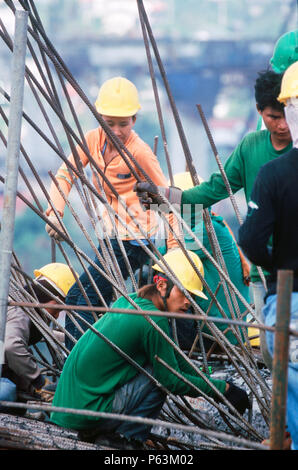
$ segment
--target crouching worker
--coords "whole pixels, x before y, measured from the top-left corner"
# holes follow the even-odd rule
[[[249,404],[247,393],[226,381],[209,378],[215,389],[210,386],[173,347],[154,325],[161,329],[168,337],[172,337],[168,318],[164,316],[149,316],[153,324],[141,314],[132,315],[125,313],[113,313],[107,312],[92,327],[109,340],[110,344],[90,329],[81,337],[72,350],[65,363],[54,397],[53,406],[81,410],[112,413],[153,419],[157,418],[166,398],[166,394],[146,375],[141,372],[118,351],[111,346],[112,343],[155,378],[159,384],[175,395],[197,397],[200,393],[191,386],[189,382],[210,397],[220,401],[219,391],[240,413],[244,413]],[[52,422],[64,427],[79,430],[79,437],[94,442],[102,443],[110,433],[120,441],[127,440],[141,446],[148,438],[151,426],[144,423],[83,415],[56,411],[51,414]],[[142,311],[165,311],[185,313],[190,306],[190,302],[180,289],[160,271],[155,271],[154,283],[144,286],[137,292],[129,295]],[[191,294],[203,296],[201,281],[185,255],[184,262],[176,266],[176,275],[184,288]],[[121,297],[112,305],[112,309],[136,309],[125,297]],[[186,379],[188,383],[179,378],[159,361],[157,357],[161,359]],[[201,263],[199,257],[193,253],[188,252],[198,267]],[[164,258],[167,263],[170,255],[166,254]]]
[[[27,313],[19,306],[12,306],[7,308],[7,316],[4,345],[4,361],[0,386],[3,392],[2,400],[14,401],[13,399],[21,392],[31,395],[36,399],[40,399],[44,401],[51,401],[53,397],[54,393],[51,386],[51,382],[43,376],[36,360],[28,348],[33,345],[38,343],[42,338],[42,333],[34,324]],[[25,286],[25,290],[32,295],[33,290],[39,303],[57,304],[57,300],[52,297],[55,296],[64,301],[68,291],[75,280],[69,267],[62,263],[51,263],[39,269],[34,271],[35,278],[31,286]],[[50,308],[45,309],[53,318],[57,319],[61,310]],[[49,293],[45,292],[42,288],[43,286]],[[34,309],[39,314],[39,308]]]

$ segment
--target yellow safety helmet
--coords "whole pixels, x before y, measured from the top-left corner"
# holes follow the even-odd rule
[[[249,342],[250,342],[251,346],[260,347],[260,330],[256,328],[248,327],[247,330]]]
[[[70,288],[76,281],[68,265],[61,263],[50,263],[37,270],[34,270],[34,274],[37,280],[45,279],[48,282],[65,298]]]
[[[191,293],[204,299],[208,299],[206,295],[202,292],[203,290],[203,285],[200,279],[182,250],[179,248],[170,250],[170,251],[164,255],[164,259],[181,283],[185,289]],[[198,255],[191,251],[187,250],[188,255],[192,260],[195,265],[203,277],[204,275],[204,270],[203,265]],[[164,271],[159,265],[155,264],[152,269],[160,272],[164,273]]]
[[[118,117],[127,117],[134,116],[140,108],[138,93],[137,89],[133,83],[127,79],[122,77],[115,77],[104,82],[99,91],[95,106],[99,113],[107,116]]]
[[[178,173],[173,176],[173,180],[174,186],[179,188],[184,191],[193,187],[195,187],[194,186],[191,175],[189,171],[184,172]],[[205,180],[199,176],[198,175],[199,182],[201,183]]]
[[[298,97],[298,61],[297,61],[291,65],[284,73],[281,84],[281,89],[280,93],[278,97],[278,101],[286,105],[286,101],[292,97]]]

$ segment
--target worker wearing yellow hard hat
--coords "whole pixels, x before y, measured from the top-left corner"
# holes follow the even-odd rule
[[[174,273],[186,291],[187,291],[196,296],[207,299],[206,295],[203,292],[203,285],[199,276],[196,272],[188,258],[189,257],[202,277],[204,277],[204,270],[203,265],[199,257],[193,252],[188,250],[186,251],[187,255],[179,248],[172,250],[164,255],[164,259],[166,263]],[[158,264],[153,264],[152,270],[163,273],[164,275],[167,270],[166,264],[163,268]]]
[[[104,204],[101,222],[105,224],[103,232],[111,236],[111,244],[123,278],[128,278],[127,257],[133,271],[141,267],[148,259],[148,255],[139,242],[142,239],[146,245],[149,237],[154,243],[154,237],[158,230],[158,218],[154,212],[149,215],[144,211],[136,194],[133,190],[138,178],[145,180],[141,167],[155,184],[166,187],[167,182],[157,158],[149,147],[137,134],[134,129],[138,111],[141,108],[138,91],[134,83],[121,75],[107,80],[101,86],[95,103],[95,107],[100,116],[100,126],[86,133],[85,138],[89,155],[84,152],[81,147],[77,146],[77,155],[83,167],[92,164],[93,184],[101,198],[103,190],[108,204]],[[90,323],[95,322],[92,313],[78,309],[82,305],[87,305],[86,295],[93,305],[111,304],[114,293],[112,283],[93,266],[88,267],[89,274],[83,273],[77,283],[72,286],[66,298],[66,304],[74,306],[79,314]],[[46,230],[51,237],[62,239],[63,229],[59,223],[64,213],[65,201],[55,184],[51,184],[50,199],[57,212],[55,215],[51,204],[47,209],[46,214],[50,223],[46,224]],[[63,193],[67,197],[71,190],[75,175],[64,162],[55,176]],[[67,317],[66,328],[75,339],[82,334]],[[167,245],[169,249],[178,245],[172,233],[168,234]],[[76,167],[76,160],[72,154],[68,158],[69,163]],[[119,153],[119,145],[125,147],[134,161],[123,151]],[[97,256],[94,261],[101,270],[105,270]],[[74,345],[67,336],[66,343],[69,350]],[[87,329],[87,324],[78,320],[83,330]],[[102,244],[98,249],[101,254]],[[94,282],[90,282],[90,274]],[[121,202],[125,202],[126,208]],[[80,289],[81,285],[85,292]]]
[[[60,313],[65,303],[61,303],[61,308],[53,308],[58,303],[63,302],[71,286],[76,280],[69,266],[62,263],[51,263],[33,271],[35,278],[31,284],[26,285],[20,293],[26,295],[26,300],[30,302],[48,305],[43,309],[48,314],[43,321],[44,315],[40,318],[40,307],[30,308],[31,314],[37,318],[38,323],[34,322],[25,310],[19,306],[8,306],[7,313],[4,346],[4,361],[0,386],[0,395],[2,400],[15,401],[19,393],[26,393],[29,398],[36,400],[51,401],[53,397],[55,388],[48,378],[44,375],[30,349],[31,346],[37,344],[43,337],[44,331],[37,327],[40,322],[45,321],[44,328],[54,319],[58,319]],[[8,395],[5,396],[5,389]]]
[[[71,286],[75,283],[75,279],[74,275],[68,265],[61,263],[51,263],[44,266],[39,269],[34,270],[34,274],[36,278],[36,281],[40,281],[44,279],[50,284],[65,298]]]
[[[122,445],[128,439],[134,448],[145,450],[144,445],[149,438],[151,424],[147,422],[158,417],[169,391],[172,395],[197,397],[202,394],[228,406],[232,412],[238,411],[242,415],[250,406],[247,392],[229,381],[214,378],[209,374],[199,374],[191,368],[178,348],[173,348],[173,340],[168,316],[162,312],[170,312],[177,317],[189,309],[191,302],[184,290],[203,297],[202,285],[199,278],[185,253],[178,248],[164,255],[163,261],[176,272],[176,276],[184,289],[170,281],[165,267],[160,268],[158,262],[154,267],[155,276],[153,283],[147,284],[127,297],[121,296],[111,306],[114,312],[118,309],[125,312],[115,316],[115,313],[108,312],[95,323],[79,340],[67,358],[58,384],[53,403],[53,411],[50,418],[56,425],[77,430],[81,439],[93,438],[93,442],[99,442],[103,435],[122,436]],[[111,419],[94,418],[86,415],[69,413],[69,409],[111,413]],[[143,417],[138,423],[114,419],[114,416],[125,415]],[[124,351],[137,361],[138,368],[110,346],[110,340],[118,350]],[[199,270],[203,275],[202,265],[197,255],[187,252]],[[140,315],[129,315],[129,309],[134,309],[136,304]],[[66,411],[61,412],[55,411],[59,408]],[[99,334],[94,335],[94,328]]]

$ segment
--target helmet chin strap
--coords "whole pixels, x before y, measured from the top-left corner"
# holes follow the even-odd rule
[[[167,286],[166,291],[164,296],[163,297],[159,291],[159,294],[162,299],[165,311],[168,311],[167,300],[170,295],[171,291],[174,286],[174,284],[169,278],[164,275],[160,275],[158,274],[153,277],[153,280],[155,283],[159,281],[157,280],[163,280],[167,282]]]
[[[172,288],[173,290],[174,284],[171,280],[168,279],[167,282],[167,288],[164,296],[161,296],[162,298],[165,310],[166,311],[168,311],[167,300],[169,298]]]

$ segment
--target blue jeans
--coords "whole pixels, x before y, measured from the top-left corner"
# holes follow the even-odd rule
[[[292,440],[292,448],[298,451],[298,338],[294,336],[290,336],[289,347],[288,380],[287,403],[287,424]],[[265,318],[265,325],[274,327],[276,319],[276,309],[277,295],[272,295],[267,298],[266,303],[263,309],[263,313]],[[298,329],[298,293],[294,292],[292,295],[290,328],[297,331]],[[274,345],[274,333],[266,331],[266,337],[268,349],[273,357]]]
[[[143,265],[150,258],[140,245],[133,244],[128,241],[123,241],[124,248],[126,252],[129,262],[133,271],[135,271]],[[113,298],[113,288],[111,283],[92,266],[90,265],[88,270],[98,288],[106,302],[108,306]],[[68,305],[87,306],[87,303],[77,282],[70,289],[66,298],[65,303]],[[84,272],[80,277],[80,281],[90,301],[93,306],[102,306],[101,300],[97,294],[89,280],[88,275]],[[123,277],[126,280],[129,276],[129,272],[122,252],[118,243],[117,239],[111,239],[111,243]],[[66,316],[65,323],[65,328],[75,339],[79,339],[81,333],[68,316]],[[91,324],[94,324],[94,318],[91,312],[76,310],[77,313]],[[70,351],[75,344],[65,335],[65,345]],[[97,257],[93,262],[105,272],[104,268]],[[85,332],[88,327],[84,322],[76,319]],[[102,254],[99,246],[98,250]]]
[[[111,413],[116,413],[121,415],[138,416],[146,418],[156,419],[158,416],[167,396],[146,376],[142,373],[138,373],[135,377],[116,391],[112,407]],[[120,421],[116,419],[109,419],[102,419],[96,427],[96,431],[99,435],[106,432],[116,432],[128,438],[138,439],[142,442],[146,441],[150,432],[151,425],[136,422]],[[152,375],[152,367],[148,366],[144,368]]]
[[[17,398],[16,385],[8,379],[3,377],[1,378],[0,379],[0,401],[8,401],[15,402]],[[5,407],[1,407],[0,405],[0,410],[4,410],[8,408]]]

